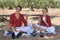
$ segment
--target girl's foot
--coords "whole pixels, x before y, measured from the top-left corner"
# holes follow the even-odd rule
[[[34,37],[36,36],[36,30],[33,30],[33,33],[30,34]]]
[[[17,38],[15,36],[15,34],[16,33],[12,32],[12,39],[13,39]]]
[[[40,32],[40,37],[44,37],[44,33],[42,32]]]
[[[18,33],[19,34],[15,37],[18,38],[21,36],[22,36],[23,33],[27,34],[27,32],[22,32]]]

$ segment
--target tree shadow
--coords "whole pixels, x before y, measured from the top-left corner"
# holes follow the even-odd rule
[[[37,16],[30,19],[37,20],[38,20],[39,16]],[[49,17],[52,19],[56,17],[58,18],[59,17],[60,17],[60,16],[51,16]]]

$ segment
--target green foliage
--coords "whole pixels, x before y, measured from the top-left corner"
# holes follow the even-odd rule
[[[14,6],[21,5],[21,6],[26,8],[31,6],[32,1],[34,3],[34,7],[37,8],[47,7],[54,8],[60,7],[60,2],[56,2],[53,0],[0,0],[0,7],[3,8],[7,8],[8,7],[13,8]]]

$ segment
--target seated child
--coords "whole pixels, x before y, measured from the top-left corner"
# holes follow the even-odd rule
[[[39,24],[37,25],[34,24],[32,25],[34,29],[33,34],[34,36],[34,34],[37,35],[34,33],[39,32],[40,34],[40,36],[43,36],[41,37],[46,36],[50,37],[55,34],[55,27],[51,25],[51,21],[50,16],[46,13],[48,13],[48,9],[47,8],[43,8],[42,11],[42,15],[39,16]],[[38,31],[37,32],[37,30],[38,30]],[[48,36],[48,34],[49,34],[49,35]]]

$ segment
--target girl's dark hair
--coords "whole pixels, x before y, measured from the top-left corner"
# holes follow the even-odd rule
[[[47,12],[48,10],[48,8],[42,8],[45,9]]]
[[[20,5],[16,6],[15,8],[19,7],[20,9],[21,10],[22,10],[22,6],[18,6]]]

